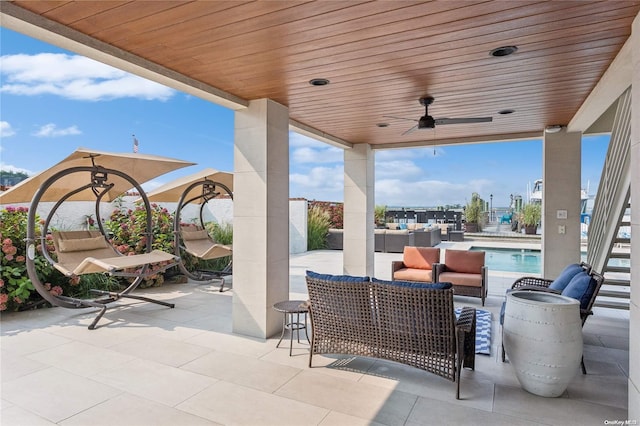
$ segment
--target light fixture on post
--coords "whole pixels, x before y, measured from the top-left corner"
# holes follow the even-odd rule
[[[545,132],[548,133],[556,133],[560,132],[563,128],[565,126],[557,124],[555,125],[549,125],[545,128]]]

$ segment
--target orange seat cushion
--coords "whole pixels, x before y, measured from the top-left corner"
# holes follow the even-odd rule
[[[438,279],[439,282],[449,282],[455,285],[467,286],[474,287],[482,287],[482,274],[474,274],[454,272],[443,272],[439,274]]]
[[[431,247],[419,247],[405,246],[403,253],[403,262],[406,268],[432,270],[432,264],[440,262],[440,249]]]
[[[446,270],[449,272],[455,272],[473,274],[481,274],[482,268],[485,264],[485,251],[472,251],[447,249],[445,255],[445,260]]]
[[[402,268],[394,272],[393,276],[393,280],[411,281],[432,282],[432,269]]]

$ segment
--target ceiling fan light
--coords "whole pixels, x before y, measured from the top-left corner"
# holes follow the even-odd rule
[[[427,115],[420,118],[418,122],[418,128],[421,129],[431,129],[435,128],[435,121],[432,117]]]

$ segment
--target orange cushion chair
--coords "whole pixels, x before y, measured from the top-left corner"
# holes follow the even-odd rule
[[[487,293],[487,281],[488,271],[485,265],[485,252],[447,249],[444,254],[444,263],[440,263],[434,266],[434,281],[439,282],[452,282],[455,295],[479,297],[482,301],[483,307]]]
[[[405,246],[403,252],[403,261],[392,261],[392,279],[400,281],[434,282],[432,273],[433,265],[440,261],[440,249],[432,247],[419,247]]]

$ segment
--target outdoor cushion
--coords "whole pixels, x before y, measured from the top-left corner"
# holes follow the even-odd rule
[[[580,264],[569,264],[560,274],[549,286],[549,288],[559,291],[563,291],[567,286],[573,277],[584,270]]]
[[[402,281],[389,281],[372,278],[371,281],[375,283],[400,286],[401,287],[415,288],[432,289],[448,289],[452,287],[452,284],[449,282],[427,283],[420,282]]]
[[[407,224],[403,224],[405,223],[399,225],[399,226],[401,230],[406,230],[407,228]]]
[[[323,274],[318,273],[308,270],[307,269],[306,275],[312,278],[314,278],[329,281],[334,281],[357,282],[369,282],[370,278],[367,276],[360,277],[360,276],[341,275]]]
[[[483,266],[485,265],[485,251],[472,251],[447,249],[445,255],[445,264],[448,272],[454,272],[472,274],[480,274]]]
[[[457,285],[473,287],[482,287],[482,274],[476,274],[456,272],[443,272],[438,275],[438,280],[442,282],[451,282]]]
[[[392,278],[393,280],[416,281],[431,282],[433,278],[433,271],[430,269],[408,268],[402,268],[394,272]]]
[[[403,262],[406,268],[424,269],[431,270],[433,263],[438,263],[440,260],[440,249],[428,247],[415,247],[405,246],[403,253]]]
[[[105,239],[102,235],[94,237],[88,238],[60,239],[58,242],[60,252],[68,252],[87,251],[97,249],[102,249],[107,247]]]
[[[580,302],[580,309],[587,309],[590,300],[595,290],[596,280],[585,271],[583,271],[575,275],[563,291],[562,295],[576,299]]]
[[[182,238],[185,240],[195,240],[208,239],[209,235],[207,231],[203,229],[201,230],[193,231],[189,231],[183,230],[182,233]]]

